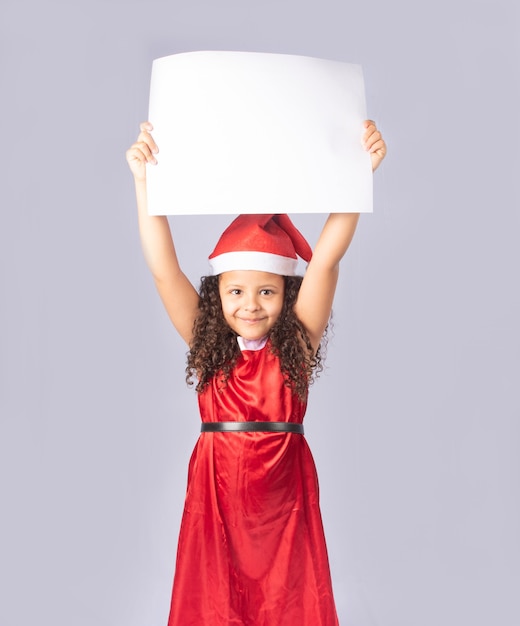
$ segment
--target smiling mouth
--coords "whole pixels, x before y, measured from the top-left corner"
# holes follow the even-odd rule
[[[248,324],[252,324],[263,321],[265,319],[263,318],[237,318],[241,321]]]

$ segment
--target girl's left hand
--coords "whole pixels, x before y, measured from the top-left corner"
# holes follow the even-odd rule
[[[376,126],[374,121],[370,120],[365,120],[364,125],[365,131],[362,142],[366,150],[370,153],[372,164],[372,170],[375,171],[387,153],[386,144]]]

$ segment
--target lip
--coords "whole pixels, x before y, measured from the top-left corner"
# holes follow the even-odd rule
[[[246,324],[253,324],[261,322],[265,319],[263,318],[238,318],[240,321]]]

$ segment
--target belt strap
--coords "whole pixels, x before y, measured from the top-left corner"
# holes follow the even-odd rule
[[[304,434],[303,424],[287,422],[269,422],[247,421],[245,422],[210,422],[201,424],[201,432],[288,432],[300,434]]]

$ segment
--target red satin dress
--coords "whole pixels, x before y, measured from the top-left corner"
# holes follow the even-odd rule
[[[171,607],[168,626],[338,626],[334,602],[328,559],[319,505],[318,483],[314,462],[305,438],[301,434],[266,432],[207,432],[200,435],[189,464],[187,492],[179,539]],[[272,354],[269,343],[258,351],[243,350],[225,389],[220,389],[216,380],[198,397],[202,422],[229,421],[273,421],[302,422],[306,406],[284,383],[278,358]]]

